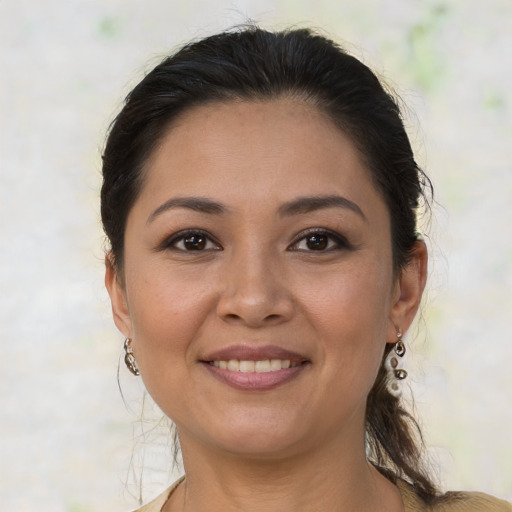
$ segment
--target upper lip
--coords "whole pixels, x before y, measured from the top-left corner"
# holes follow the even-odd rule
[[[270,345],[261,346],[247,345],[233,345],[207,354],[206,356],[201,358],[202,361],[217,361],[240,360],[254,361],[275,359],[286,360],[293,362],[303,362],[309,359],[300,354],[283,348],[278,346]]]

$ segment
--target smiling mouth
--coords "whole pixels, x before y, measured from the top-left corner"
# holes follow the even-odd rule
[[[237,390],[253,392],[258,391],[267,391],[273,389],[309,373],[313,362],[302,354],[274,345],[257,346],[257,344],[241,343],[236,345],[232,345],[205,355],[199,361],[212,377]]]
[[[287,359],[283,360],[279,359],[249,360],[243,360],[232,359],[228,360],[222,360],[208,361],[208,364],[220,369],[244,373],[266,373],[278,371],[285,369],[294,368],[304,363],[302,362],[291,361]]]
[[[311,361],[302,359],[294,358],[296,360],[271,358],[273,359],[216,359],[201,361],[205,369],[209,370],[209,374],[221,382],[235,389],[246,392],[267,391],[274,389],[299,377],[299,375],[305,374],[311,366]]]

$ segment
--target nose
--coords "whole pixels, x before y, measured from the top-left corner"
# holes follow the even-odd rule
[[[294,306],[292,295],[283,282],[283,272],[272,258],[262,254],[250,256],[244,255],[232,260],[227,269],[222,292],[217,304],[217,315],[226,322],[244,325],[251,328],[278,325],[287,321],[293,316]]]

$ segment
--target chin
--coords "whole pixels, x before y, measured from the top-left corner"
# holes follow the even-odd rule
[[[260,459],[266,461],[273,460],[277,458],[281,459],[294,453],[294,447],[300,445],[300,436],[294,436],[291,432],[287,435],[278,435],[274,432],[237,432],[236,435],[229,436],[221,446],[226,451],[236,456],[243,458],[256,460]]]
[[[233,418],[223,418],[222,423],[217,425],[210,423],[207,431],[203,431],[203,435],[199,435],[203,442],[218,450],[237,456],[257,459],[261,457],[268,459],[285,456],[294,452],[294,446],[299,446],[304,439],[304,432],[299,431],[298,426],[302,425],[296,418],[293,422],[285,421],[281,418],[269,418],[264,415],[256,416],[239,416]],[[196,432],[192,435],[195,437],[200,433]]]

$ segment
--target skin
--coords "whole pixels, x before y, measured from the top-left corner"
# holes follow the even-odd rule
[[[376,377],[386,343],[395,343],[398,327],[406,332],[416,313],[425,283],[427,254],[423,243],[417,242],[410,264],[398,275],[393,271],[388,211],[352,141],[314,108],[298,101],[281,99],[272,101],[216,103],[188,110],[170,129],[146,165],[145,183],[127,219],[123,275],[117,275],[110,254],[106,259],[106,285],[111,298],[115,323],[125,336],[133,339],[132,345],[146,388],[160,407],[178,426],[187,477],[163,510],[326,511],[404,510],[398,490],[365,460],[364,419],[366,398]],[[233,345],[258,347],[272,344],[300,354],[305,361],[294,378],[270,390],[238,390],[217,379],[202,362],[213,352]],[[335,205],[283,214],[283,205],[310,196],[341,196],[357,206]],[[222,205],[223,213],[195,211],[185,206],[161,207],[169,200],[191,196],[206,198]],[[203,250],[187,250],[183,240],[172,236],[186,229],[201,229],[209,235]],[[332,232],[325,249],[311,250],[311,230]]]

